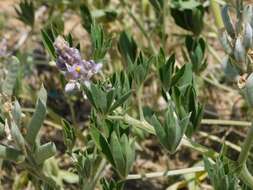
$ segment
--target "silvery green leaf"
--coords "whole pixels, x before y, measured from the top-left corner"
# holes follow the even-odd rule
[[[17,150],[13,148],[12,148],[2,145],[0,145],[0,158],[6,160],[8,160],[20,163],[21,162],[23,162],[25,160],[25,156],[21,153],[22,152]]]
[[[225,31],[220,31],[219,34],[219,40],[224,49],[227,54],[231,54],[233,52],[231,44],[228,39],[228,37]]]
[[[243,47],[244,45],[245,49],[248,49],[252,47],[253,35],[253,31],[251,25],[248,23],[246,23],[245,26],[243,40]]]
[[[124,152],[122,150],[121,143],[120,145],[119,139],[116,133],[114,131],[111,136],[110,147],[111,152],[113,156],[113,159],[115,163],[115,168],[121,177],[126,177],[125,175],[126,165],[126,161],[124,157]]]
[[[252,28],[253,26],[253,6],[251,5],[247,5],[244,7],[243,14],[243,18],[244,22],[249,22]]]
[[[76,136],[74,128],[65,120],[63,118],[62,123],[63,127],[63,131],[64,143],[67,148],[69,152],[71,152],[75,144],[76,140]]]
[[[20,150],[25,154],[26,154],[25,143],[26,145],[25,140],[18,127],[15,122],[11,122],[11,133],[12,137]]]
[[[228,34],[233,38],[235,37],[235,31],[230,17],[229,12],[229,6],[227,5],[225,5],[222,10],[222,17],[225,28]]]
[[[61,170],[60,169],[59,174],[65,182],[72,184],[78,183],[79,177],[78,179],[78,175],[72,172],[63,170]]]
[[[31,145],[34,143],[38,133],[43,123],[43,121],[46,115],[46,107],[47,93],[43,86],[42,86],[38,94],[38,97],[35,111],[32,118],[27,130],[27,134],[26,139]]]
[[[6,95],[10,97],[12,96],[13,90],[16,83],[16,81],[18,73],[20,63],[18,59],[17,58],[13,56],[8,62],[8,72],[4,81],[3,80],[2,88],[2,92]]]
[[[48,143],[47,143],[39,147],[38,148],[34,156],[37,164],[42,164],[43,162],[56,154],[56,148],[54,143],[50,142]]]
[[[246,52],[241,40],[242,39],[238,37],[236,40],[235,45],[234,54],[236,61],[240,62],[244,62],[245,60]]]
[[[251,73],[247,79],[245,86],[243,90],[245,98],[250,106],[253,106],[253,73]]]
[[[227,56],[222,60],[222,67],[224,71],[225,75],[228,79],[232,79],[232,80],[236,78],[236,76],[240,75],[239,74],[239,71],[234,64],[233,64],[231,59]]]
[[[21,118],[22,114],[20,105],[18,101],[16,100],[14,103],[14,109],[12,110],[12,114],[13,118],[18,126],[20,123]]]

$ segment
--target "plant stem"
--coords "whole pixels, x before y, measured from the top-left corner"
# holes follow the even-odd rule
[[[103,171],[107,163],[106,159],[103,158],[101,161],[97,171],[94,177],[93,184],[92,185],[92,189],[95,189],[97,183],[101,176],[101,174]]]
[[[246,163],[248,158],[249,153],[253,143],[253,123],[251,127],[248,132],[246,138],[242,147],[242,149],[238,159],[238,163],[243,167],[240,175],[241,179],[248,185],[249,185],[252,190],[253,188],[253,178],[249,171],[248,171]]]
[[[130,7],[132,6],[128,4],[127,1],[123,0],[122,3],[123,1],[123,6],[127,9],[128,15],[131,17],[146,39],[148,43],[149,48],[154,52],[156,52],[155,49],[154,45],[151,40],[143,25],[141,23],[132,12],[129,7]]]
[[[143,121],[145,120],[142,106],[142,99],[141,101],[142,97],[142,88],[143,90],[142,86],[142,84],[137,91],[137,99],[139,112],[140,120]]]
[[[242,150],[240,154],[238,159],[238,163],[242,164],[242,165],[246,164],[247,159],[252,145],[253,143],[253,123],[251,127],[248,132],[246,138],[242,147]]]
[[[153,178],[166,176],[169,177],[167,176],[172,176],[186,174],[200,172],[205,171],[205,168],[202,166],[198,166],[194,167],[182,169],[173,170],[164,172],[155,172],[144,174],[134,174],[128,175],[127,180],[139,179],[146,178]]]
[[[249,189],[253,189],[253,178],[249,171],[248,170],[248,169],[246,165],[247,164],[244,164],[240,174],[241,181],[242,180],[251,188]]]
[[[224,26],[220,11],[220,7],[218,3],[217,4],[216,0],[210,0],[211,6],[212,11],[214,16],[215,22],[215,23],[219,30],[220,29],[224,27]]]
[[[238,93],[236,91],[231,88],[228,87],[219,83],[215,82],[207,77],[206,76],[202,76],[203,80],[213,85],[213,86],[217,86],[216,87],[228,92],[233,93]]]
[[[144,120],[145,121],[140,121],[126,114],[127,115],[121,116],[110,116],[106,117],[109,119],[116,120],[121,120],[135,127],[142,129],[151,134],[155,134],[155,132],[154,127]],[[209,149],[204,146],[192,141],[185,136],[182,139],[181,143],[185,146],[193,149],[209,157],[213,158],[218,156],[218,153],[214,151]]]
[[[163,8],[162,17],[163,24],[162,25],[162,42],[163,48],[166,52],[166,20],[167,6],[167,2],[168,4],[167,0],[164,0],[164,4]]]
[[[225,125],[238,126],[247,127],[251,126],[251,123],[246,121],[241,121],[229,120],[225,120],[209,119],[202,119],[201,122],[201,124],[214,125]]]

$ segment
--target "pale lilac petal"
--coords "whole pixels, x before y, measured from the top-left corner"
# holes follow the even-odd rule
[[[75,90],[79,90],[80,88],[80,84],[78,82],[74,81],[72,81],[68,82],[65,86],[65,92],[69,93],[75,91]]]

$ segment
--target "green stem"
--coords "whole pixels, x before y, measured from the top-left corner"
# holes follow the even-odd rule
[[[212,125],[225,125],[238,126],[247,127],[251,126],[251,123],[246,121],[242,121],[230,120],[226,120],[210,119],[202,119],[201,122],[201,124]]]
[[[105,167],[107,163],[106,159],[102,159],[99,166],[97,171],[94,177],[94,179],[92,185],[92,189],[95,189],[97,183],[101,177],[101,173],[103,172]]]
[[[203,80],[209,83],[210,84],[214,85],[212,86],[216,86],[216,87],[228,92],[232,93],[236,93],[237,92],[233,89],[219,83],[215,82],[207,77],[206,76],[202,76]]]
[[[144,120],[145,121],[140,121],[126,114],[127,115],[121,116],[110,116],[106,117],[109,119],[116,120],[121,120],[133,126],[141,129],[151,134],[155,134],[155,132],[154,127]],[[218,153],[214,151],[209,149],[204,146],[192,141],[188,138],[185,136],[184,136],[181,143],[185,146],[195,150],[209,157],[213,158],[218,156]]]
[[[148,43],[148,47],[154,52],[156,52],[154,45],[152,42],[152,39],[151,41],[150,37],[141,23],[131,11],[131,10],[128,8],[132,6],[128,4],[127,1],[123,0],[122,2],[124,7],[126,8],[129,16],[131,17],[146,39]]]
[[[223,21],[221,16],[220,7],[218,3],[217,4],[216,0],[210,0],[211,6],[212,11],[214,16],[216,27],[217,25],[218,29],[220,29],[224,27]]]
[[[167,0],[165,0],[164,3],[162,15],[163,24],[162,29],[162,42],[163,48],[166,52],[166,20],[167,6]]]
[[[238,163],[242,164],[242,165],[246,164],[247,159],[252,145],[253,143],[253,123],[251,127],[248,132],[246,138],[242,147],[242,150],[240,154],[238,159]]]
[[[144,174],[132,174],[128,175],[127,180],[137,179],[148,178],[153,178],[166,176],[169,177],[167,176],[172,176],[186,174],[192,173],[201,172],[205,171],[205,168],[202,166],[198,166],[194,167],[188,168],[174,170],[163,172],[155,172]]]
[[[246,138],[242,147],[242,149],[238,159],[238,163],[242,166],[243,166],[240,176],[243,181],[253,189],[253,178],[249,171],[248,171],[246,163],[248,158],[249,153],[253,143],[253,122],[252,125],[247,134]]]
[[[245,182],[252,190],[253,188],[253,178],[249,171],[248,170],[247,166],[245,165],[247,164],[245,164],[242,169],[240,175],[241,180]]]
[[[142,84],[137,91],[137,99],[139,112],[140,120],[142,121],[146,120],[145,119],[142,106],[142,88],[143,90],[142,86]]]

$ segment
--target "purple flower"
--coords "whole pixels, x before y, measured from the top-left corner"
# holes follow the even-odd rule
[[[60,36],[58,37],[57,37],[54,43],[54,46],[56,50],[57,58],[56,62],[57,66],[60,70],[64,72],[66,77],[70,82],[66,85],[65,90],[68,91],[77,87],[77,83],[80,82],[84,84],[89,84],[90,82],[91,77],[100,71],[102,67],[102,64],[98,64],[96,63],[92,60],[88,61],[82,60],[79,50],[75,48],[69,47],[69,44]]]

